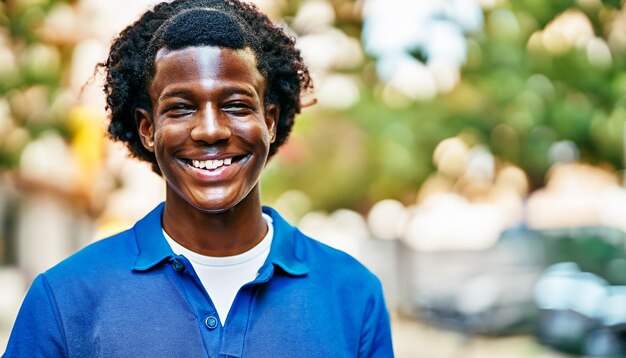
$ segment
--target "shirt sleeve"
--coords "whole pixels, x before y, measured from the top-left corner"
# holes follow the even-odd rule
[[[394,357],[391,332],[389,315],[385,303],[381,285],[377,280],[377,290],[368,302],[368,307],[366,308],[359,348],[359,358],[385,358]]]
[[[15,323],[3,358],[24,357],[68,357],[59,313],[51,290],[46,278],[41,274],[33,282],[22,304]]]

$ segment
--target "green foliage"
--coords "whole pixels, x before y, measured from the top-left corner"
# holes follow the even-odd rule
[[[568,140],[576,143],[583,161],[623,168],[623,127],[626,120],[626,58],[622,49],[611,48],[611,63],[599,63],[591,61],[586,47],[573,47],[559,52],[533,47],[530,43],[533,34],[546,28],[556,17],[573,8],[588,16],[595,36],[607,40],[609,25],[623,4],[618,1],[599,2],[524,0],[503,3],[495,8],[485,11],[485,30],[468,38],[468,61],[463,69],[461,82],[450,92],[429,101],[413,101],[399,97],[397,106],[392,106],[382,93],[381,85],[371,74],[373,58],[364,64],[361,79],[363,84],[360,101],[346,112],[340,113],[322,108],[301,119],[294,134],[295,140],[310,152],[307,156],[288,164],[279,157],[271,167],[281,176],[269,174],[265,187],[270,197],[287,187],[302,190],[312,198],[314,207],[332,209],[340,206],[358,208],[391,196],[411,203],[420,184],[436,170],[430,158],[438,143],[447,138],[459,135],[475,144],[486,145],[500,161],[517,164],[527,172],[533,189],[543,186],[545,175],[551,164],[548,152],[555,141]],[[346,150],[347,142],[355,146],[364,146],[362,150]]]
[[[70,64],[72,43],[55,43],[44,36],[43,29],[45,20],[56,6],[70,2],[63,0],[40,0],[38,1],[13,1],[0,3],[0,56],[3,60],[0,65],[0,112],[4,116],[0,120],[0,169],[11,169],[19,164],[20,154],[29,141],[36,139],[42,132],[53,131],[66,137],[70,134],[66,124],[67,109],[61,97],[65,86],[63,82]]]

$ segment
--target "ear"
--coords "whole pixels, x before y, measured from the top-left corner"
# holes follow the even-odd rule
[[[151,114],[147,111],[141,108],[135,108],[135,121],[142,144],[149,152],[154,152],[154,123]]]
[[[276,139],[277,124],[279,117],[280,110],[278,105],[274,104],[268,104],[265,109],[265,122],[270,133],[270,143],[274,143]]]

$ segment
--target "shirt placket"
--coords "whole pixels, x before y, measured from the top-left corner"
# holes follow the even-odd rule
[[[220,354],[220,358],[227,358],[242,357],[244,349],[246,333],[249,325],[255,300],[259,285],[267,283],[272,277],[274,272],[274,268],[272,264],[265,264],[259,271],[257,278],[253,281],[241,287],[236,296],[228,316],[228,322],[224,328],[224,332]]]
[[[221,323],[218,313],[212,301],[207,293],[188,259],[181,255],[172,255],[169,261],[172,270],[173,280],[178,287],[193,314],[195,315],[199,330],[208,356],[212,358],[218,358],[224,333],[224,328]]]

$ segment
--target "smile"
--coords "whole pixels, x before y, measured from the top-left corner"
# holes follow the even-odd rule
[[[187,160],[187,164],[197,169],[214,170],[222,167],[231,165],[232,163],[237,162],[246,157],[244,156],[238,156],[232,157],[222,159],[210,160]]]

